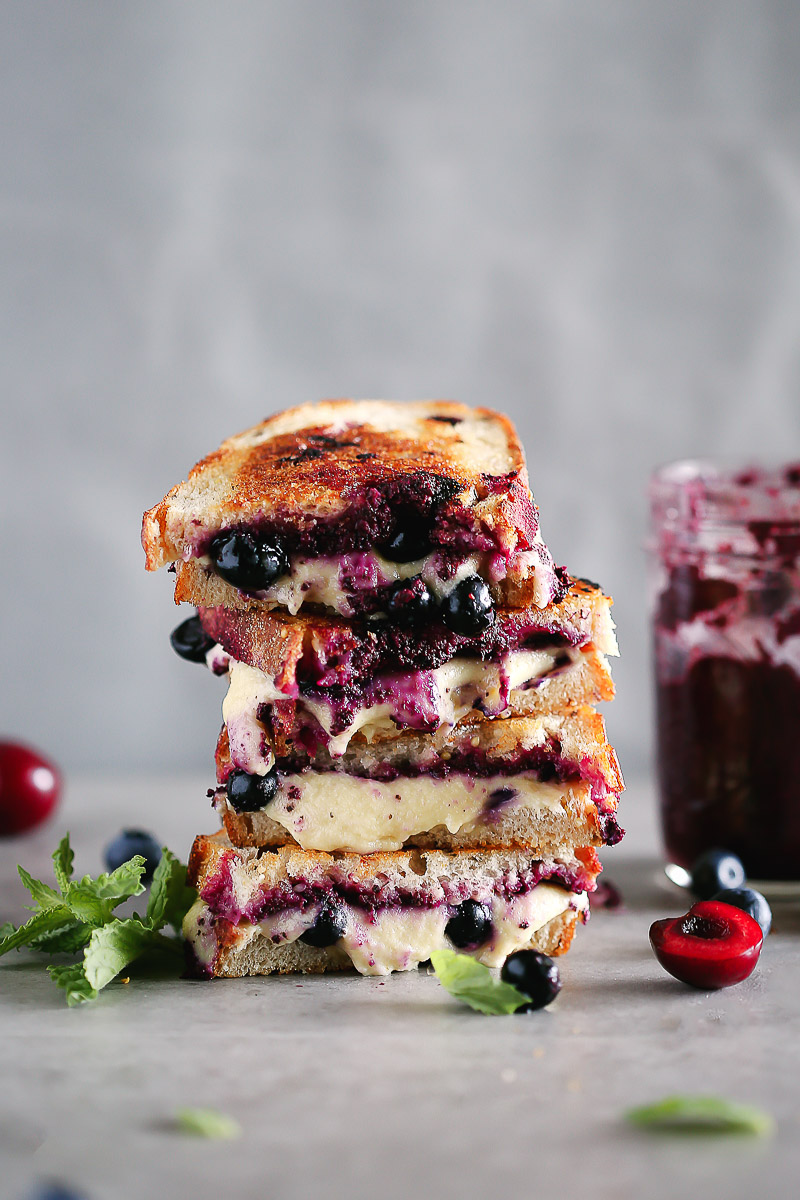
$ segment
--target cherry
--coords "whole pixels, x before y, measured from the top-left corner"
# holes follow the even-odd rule
[[[719,901],[708,900],[696,903],[685,915],[655,922],[650,929],[651,945],[660,964],[678,980],[699,988],[716,989],[739,983],[751,974],[758,960],[763,942],[763,934],[758,922],[741,909]]]
[[[41,756],[36,750],[12,741],[0,741],[0,837],[21,833],[33,828],[48,818],[58,803],[61,791],[61,776],[56,767]]]

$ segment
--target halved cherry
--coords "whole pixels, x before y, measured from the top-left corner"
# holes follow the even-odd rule
[[[742,910],[723,902],[707,900],[697,903],[683,916],[657,921],[650,927],[650,941],[659,963],[671,974],[683,982],[702,989],[717,989],[741,982],[751,974],[759,957],[763,941],[763,934],[758,922]]]

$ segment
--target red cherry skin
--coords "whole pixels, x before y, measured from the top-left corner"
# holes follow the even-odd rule
[[[763,943],[763,933],[757,922],[745,912],[723,902],[710,900],[697,903],[684,916],[657,921],[650,927],[650,941],[658,961],[672,975],[683,982],[701,989],[718,989],[739,983],[751,974],[757,962]]]
[[[61,793],[62,782],[60,773],[56,767],[31,748],[12,741],[0,741],[0,836],[9,836],[21,833],[33,828],[47,819],[56,807]]]

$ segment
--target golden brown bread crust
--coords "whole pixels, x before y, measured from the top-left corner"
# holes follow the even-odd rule
[[[424,472],[456,483],[467,505],[494,530],[501,545],[514,547],[525,523],[537,525],[522,448],[513,425],[503,414],[446,401],[389,402],[337,399],[286,410],[229,439],[192,469],[186,481],[173,487],[162,501],[143,515],[142,540],[148,571],[185,557],[188,543],[200,534],[278,514],[302,523],[310,518],[332,519],[346,510],[369,486]],[[508,476],[507,492],[498,494],[487,481],[487,476]]]

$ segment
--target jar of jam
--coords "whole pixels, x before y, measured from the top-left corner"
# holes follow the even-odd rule
[[[738,469],[699,461],[676,463],[657,471],[650,486],[654,596],[653,619],[657,723],[657,762],[663,833],[669,863],[687,870],[702,852],[713,847],[730,850],[740,857],[752,881],[800,881],[800,463],[776,469]]]

